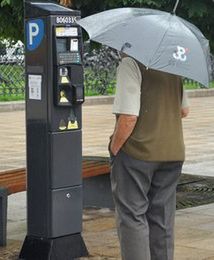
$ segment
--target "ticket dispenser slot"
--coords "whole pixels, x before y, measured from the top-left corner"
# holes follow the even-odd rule
[[[57,86],[55,86],[55,104],[58,106],[72,106],[76,104],[80,104],[84,102],[84,89],[83,84],[76,84],[76,83],[72,76],[72,71],[77,69],[81,71],[82,70],[81,39],[78,31],[78,27],[65,27],[59,26],[61,27],[54,27],[54,40],[56,49],[55,56],[55,66],[57,81]]]

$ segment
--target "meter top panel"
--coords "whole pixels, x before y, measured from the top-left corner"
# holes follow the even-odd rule
[[[44,16],[57,15],[69,15],[71,14],[75,16],[80,16],[80,11],[70,9],[63,6],[61,6],[57,4],[49,2],[25,2],[25,17],[27,18],[31,18]]]

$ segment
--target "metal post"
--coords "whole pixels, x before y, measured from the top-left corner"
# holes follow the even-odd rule
[[[21,259],[30,260],[34,259],[51,260],[69,260],[89,254],[81,235],[82,227],[82,148],[82,123],[81,113],[84,100],[83,71],[83,55],[82,32],[80,26],[76,22],[81,16],[80,11],[67,8],[51,2],[33,2],[25,2],[25,34],[26,94],[26,117],[27,149],[27,235],[20,254]]]
[[[173,14],[177,13],[176,12],[176,10],[180,0],[177,0],[173,10],[172,13]]]

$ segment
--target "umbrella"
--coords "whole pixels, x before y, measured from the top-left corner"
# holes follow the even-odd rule
[[[106,45],[115,49],[121,51],[134,58],[149,68],[174,74],[189,78],[195,80],[208,87],[209,83],[209,60],[210,56],[209,47],[209,42],[198,28],[192,24],[176,15],[175,12],[179,0],[177,0],[176,4],[172,13],[152,9],[140,8],[119,8],[106,11],[80,19],[77,23],[87,31],[91,40]]]

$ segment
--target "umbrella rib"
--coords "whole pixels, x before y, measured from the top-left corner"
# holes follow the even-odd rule
[[[155,52],[154,53],[154,54],[150,60],[151,61],[155,55],[159,48],[166,34],[170,28],[170,25],[166,30]],[[197,39],[198,41],[197,36],[187,25],[186,28],[193,36],[194,38],[195,36],[196,41]],[[203,49],[199,40],[200,47],[203,53],[204,53]],[[204,55],[203,56],[205,63],[206,65],[207,63],[207,62]],[[206,68],[208,74],[209,76],[209,71],[207,65]],[[202,81],[196,80],[199,82],[203,84]],[[171,19],[173,16],[176,17],[174,16],[176,15],[171,15]],[[151,63],[147,66],[148,67],[149,67]],[[176,16],[178,19],[179,17]],[[181,21],[182,23],[182,18]],[[192,79],[194,80],[193,77]],[[180,76],[182,76],[181,74]]]
[[[200,41],[197,37],[196,33],[193,31],[187,26],[186,25],[186,29],[191,33],[192,33],[192,34],[200,44],[201,49],[203,53],[205,54],[204,49],[203,49]],[[205,64],[209,65],[207,63],[207,59],[206,61],[204,54],[203,56],[205,63]],[[206,67],[206,69],[209,76],[209,70],[207,66]],[[181,21],[183,24],[183,21],[182,20],[184,20],[179,18],[181,17],[178,17]],[[204,38],[207,40],[205,37]]]
[[[155,56],[157,52],[165,37],[165,36],[167,33],[170,27],[170,22],[169,25],[167,29],[165,31],[157,47],[149,61],[149,65],[148,63],[147,66],[145,66],[149,68],[151,64],[151,60],[152,61],[154,56]],[[171,20],[172,16],[170,13],[170,18]]]
[[[181,18],[182,17],[177,17],[183,24],[184,22],[184,24],[189,31],[197,38],[199,42],[201,42],[200,39],[200,37],[203,38],[209,42],[209,41],[201,32],[200,30],[199,32],[198,28],[192,24],[191,24],[187,21]],[[198,36],[196,32],[193,30],[192,30],[190,26],[197,31],[197,29],[199,34],[201,34],[201,36]],[[202,49],[203,51],[203,48]]]

